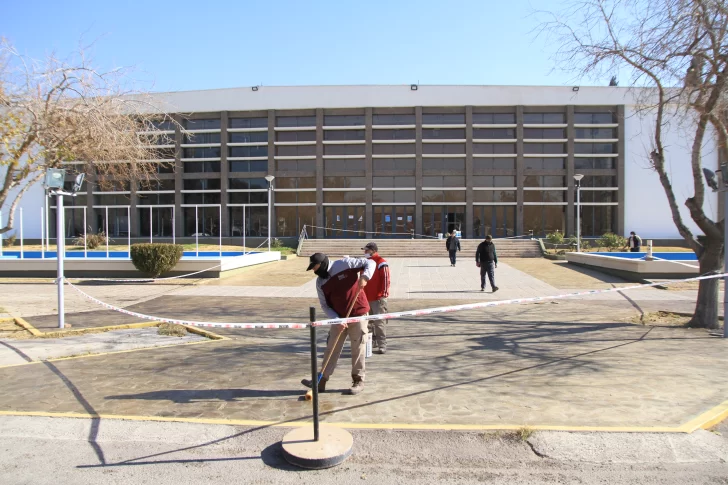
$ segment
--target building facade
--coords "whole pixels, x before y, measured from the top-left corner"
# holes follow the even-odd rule
[[[158,94],[160,100],[183,128],[161,124],[169,137],[162,141],[157,180],[152,187],[122,185],[104,193],[95,188],[93,174],[88,178],[87,191],[67,203],[82,210],[70,209],[66,216],[68,237],[83,233],[84,222],[93,231],[107,229],[112,237],[130,237],[207,236],[214,237],[267,236],[269,223],[273,237],[298,237],[305,225],[308,237],[341,238],[433,236],[456,229],[467,238],[543,235],[558,230],[568,235],[576,233],[576,174],[581,174],[581,235],[588,236],[629,232],[626,223],[640,225],[640,216],[626,214],[630,171],[644,170],[645,123],[628,120],[636,111],[629,89],[617,88],[440,86],[401,86],[261,87]],[[265,175],[275,175],[271,192]],[[651,197],[659,203],[662,193],[653,192]],[[268,222],[269,193],[273,220]]]

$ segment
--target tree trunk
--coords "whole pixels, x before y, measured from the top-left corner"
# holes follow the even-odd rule
[[[714,278],[700,281],[695,312],[687,326],[694,327],[714,329],[719,328],[718,309],[719,289],[720,279]],[[702,254],[699,258],[700,272],[701,275],[715,271],[722,272],[723,268],[723,240],[711,239],[706,238],[704,244],[704,250]]]

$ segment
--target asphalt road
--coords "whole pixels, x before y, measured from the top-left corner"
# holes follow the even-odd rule
[[[341,466],[329,470],[305,471],[289,466],[281,457],[278,444],[287,428],[254,429],[216,425],[4,416],[0,418],[0,481],[4,484],[61,484],[84,483],[124,484],[263,483],[290,484],[401,483],[500,483],[659,484],[728,484],[728,426],[724,425],[717,432],[699,431],[690,435],[536,432],[526,440],[512,434],[496,433],[412,431],[353,431],[355,447],[352,457]]]

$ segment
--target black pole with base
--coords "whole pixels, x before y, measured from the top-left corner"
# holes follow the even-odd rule
[[[317,360],[317,340],[316,329],[315,325],[310,325],[311,366],[312,380],[313,427],[303,426],[287,433],[281,443],[284,458],[291,464],[308,469],[320,469],[329,468],[341,464],[350,456],[353,446],[353,436],[344,429],[331,426],[319,426],[319,404]],[[310,322],[315,322],[315,308],[310,306]]]

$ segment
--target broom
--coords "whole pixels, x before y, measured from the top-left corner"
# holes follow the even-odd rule
[[[324,372],[327,367],[331,357],[333,354],[333,350],[323,363],[321,372],[317,375],[317,381],[312,384],[318,386],[318,384],[322,378]],[[359,288],[354,298],[349,306],[346,316],[343,318],[348,318],[356,302],[361,291],[361,288]],[[305,396],[305,400],[308,401],[312,400],[313,396],[313,390],[311,389],[306,392]],[[336,339],[332,348],[333,349],[337,346],[339,338],[344,334],[344,332],[340,332]]]

